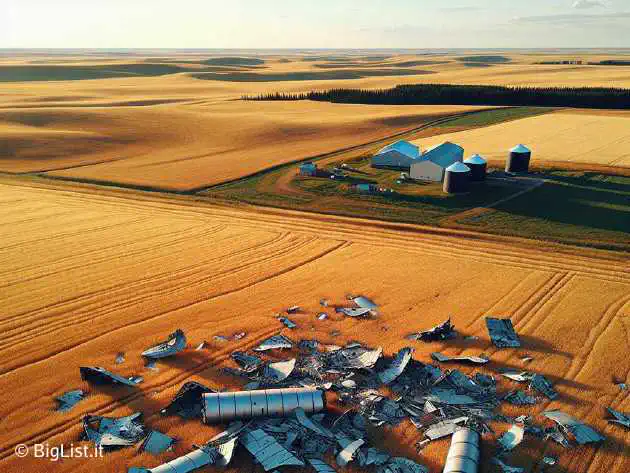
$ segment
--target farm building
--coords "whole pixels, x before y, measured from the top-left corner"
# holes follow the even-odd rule
[[[372,157],[371,166],[377,168],[385,168],[405,170],[409,170],[412,164],[421,158],[420,148],[413,144],[403,140],[400,140],[379,150],[379,152]]]
[[[317,175],[317,171],[318,169],[316,164],[311,162],[304,162],[306,163],[302,163],[299,167],[299,174],[303,176],[315,176]]]
[[[531,151],[525,146],[521,144],[511,148],[506,162],[505,171],[508,172],[518,173],[519,172],[528,172],[528,169],[531,156]]]
[[[463,161],[464,164],[469,167],[471,172],[470,179],[472,181],[481,181],[485,180],[487,169],[487,161],[483,157],[478,154],[476,154]]]
[[[456,162],[446,168],[444,178],[443,191],[447,193],[453,193],[466,192],[469,190],[470,186],[471,171],[469,167],[461,162]]]
[[[421,157],[420,159],[414,162],[410,169],[410,176],[412,179],[433,181],[438,182],[443,180],[445,169],[456,162],[462,162],[464,150],[461,146],[450,142],[445,142],[428,149]]]
[[[356,192],[369,193],[373,193],[378,192],[378,186],[374,184],[368,183],[361,183],[354,185],[353,188]]]

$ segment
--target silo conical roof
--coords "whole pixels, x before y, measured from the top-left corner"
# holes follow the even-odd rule
[[[522,144],[519,144],[511,149],[510,148],[510,152],[521,153],[526,153],[530,152],[530,149],[526,147],[526,146]]]
[[[456,162],[446,168],[446,171],[451,172],[455,172],[459,173],[466,172],[470,172],[470,168],[461,162]]]
[[[464,164],[472,164],[479,165],[486,164],[487,162],[481,155],[477,154],[476,154],[472,156],[463,161]]]

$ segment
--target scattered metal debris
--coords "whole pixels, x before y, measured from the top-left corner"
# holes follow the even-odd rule
[[[168,450],[173,444],[175,440],[172,438],[156,430],[152,430],[145,438],[140,447],[140,449],[156,455]]]
[[[508,465],[505,463],[500,459],[496,457],[492,457],[492,462],[499,466],[503,472],[504,473],[522,473],[524,472],[524,468],[520,467],[516,467]]]
[[[120,364],[124,363],[125,359],[125,354],[124,352],[120,352],[116,354],[115,362],[116,364]]]
[[[197,382],[186,382],[180,389],[174,398],[166,407],[160,410],[161,415],[178,415],[184,418],[200,418],[202,414],[203,394],[214,393],[215,391]]]
[[[503,397],[503,400],[511,404],[520,406],[527,405],[533,405],[537,402],[535,397],[527,395],[526,393],[520,390],[514,390],[516,391],[511,391]]]
[[[247,336],[246,332],[239,332],[235,334],[231,337],[235,340],[240,340],[245,337]]]
[[[593,429],[574,418],[563,412],[558,410],[543,412],[543,415],[557,423],[560,428],[566,433],[571,433],[575,438],[578,444],[582,445],[588,443],[597,443],[606,439]]]
[[[341,307],[335,310],[351,317],[361,317],[365,316],[370,315],[372,314],[373,310],[368,308],[351,308]]]
[[[317,319],[321,321],[322,320],[324,320],[328,318],[328,314],[324,312],[319,312],[321,313],[317,314]]]
[[[275,384],[279,382],[283,381],[290,376],[293,371],[295,367],[296,359],[291,359],[289,360],[276,362],[267,364],[264,368],[263,373],[264,380],[268,383]]]
[[[300,306],[295,305],[290,307],[286,310],[287,315],[288,314],[292,314],[296,313],[300,311]]]
[[[627,428],[630,428],[630,415],[615,410],[609,407],[607,409],[610,414],[615,418],[607,420],[611,423],[616,423],[621,425]]]
[[[294,322],[289,319],[285,317],[279,317],[278,320],[284,324],[287,328],[292,329],[296,328],[297,326]]]
[[[522,442],[525,431],[523,427],[518,425],[513,425],[508,431],[503,434],[499,440],[499,443],[504,451],[508,451],[511,450],[517,446]]]
[[[237,351],[232,353],[231,357],[236,361],[245,372],[252,372],[256,370],[263,365],[263,360],[256,356],[245,353],[240,351]]]
[[[359,296],[352,299],[353,301],[357,306],[357,307],[370,309],[371,311],[379,307],[371,300],[363,296]]]
[[[337,473],[332,467],[322,460],[317,458],[307,458],[307,461],[313,468],[317,473]]]
[[[486,317],[486,324],[491,339],[495,346],[499,348],[516,348],[521,346],[519,338],[515,331],[510,319],[502,319]]]
[[[549,456],[544,456],[542,460],[542,462],[546,465],[550,466],[554,466],[557,462],[557,458]]]
[[[449,318],[444,322],[426,331],[411,334],[407,336],[408,339],[413,340],[421,340],[426,342],[433,341],[437,341],[450,339],[455,338],[457,334],[454,329],[454,325],[451,324],[451,319]]]
[[[225,336],[221,335],[216,335],[212,338],[216,341],[221,342],[225,342],[229,341],[229,338]]]
[[[146,364],[145,362],[145,367],[150,370],[154,371],[158,371],[159,369],[156,365],[156,360],[151,359],[147,359]]]
[[[532,378],[530,382],[530,388],[531,388],[541,393],[547,397],[552,400],[558,398],[558,393],[554,390],[553,386],[549,380],[544,376],[539,374],[535,374]]]
[[[343,467],[352,461],[356,452],[366,441],[362,439],[357,439],[353,441],[346,444],[341,451],[337,454],[336,459],[336,464]]]
[[[525,356],[521,356],[520,359],[522,363],[527,363],[531,362],[534,358],[533,357],[528,355],[523,355]]]
[[[85,398],[85,392],[82,390],[74,390],[63,393],[61,396],[55,398],[58,404],[56,410],[60,412],[67,412],[71,410],[76,404]]]
[[[196,351],[200,351],[206,349],[208,345],[209,344],[205,341],[202,341],[195,349]]]
[[[168,339],[142,352],[142,356],[153,359],[158,359],[171,356],[183,350],[186,346],[186,338],[183,331],[181,329],[177,329],[176,331],[169,335]]]
[[[448,356],[438,352],[431,353],[431,357],[435,360],[439,362],[446,362],[455,361],[468,362],[476,364],[483,364],[487,363],[490,359],[479,356]]]
[[[85,438],[99,446],[106,448],[113,448],[130,446],[141,440],[145,435],[144,427],[141,421],[142,417],[142,413],[136,413],[129,416],[118,418],[113,418],[91,415],[87,415],[82,418]]]
[[[293,342],[287,337],[283,335],[275,335],[265,340],[257,347],[252,350],[257,351],[265,351],[273,349],[280,349],[287,348],[289,349],[293,347]]]
[[[319,302],[322,307],[328,307],[329,303],[329,301],[327,299],[323,298],[319,300],[321,301]]]
[[[377,469],[377,473],[428,473],[428,469],[422,465],[416,463],[406,458],[402,457],[393,457],[385,464],[381,466]]]
[[[101,367],[80,367],[81,379],[94,384],[101,384],[124,385],[134,387],[143,381],[142,376],[134,376],[126,378],[111,372]]]
[[[502,375],[514,381],[521,382],[528,382],[532,380],[535,374],[525,371],[520,372],[514,371],[506,371],[502,373]]]

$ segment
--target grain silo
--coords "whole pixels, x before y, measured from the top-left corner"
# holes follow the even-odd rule
[[[528,172],[529,162],[530,162],[531,152],[525,145],[519,144],[510,150],[508,158],[506,162],[505,171],[508,172],[519,173],[523,173]]]
[[[487,161],[483,157],[478,154],[476,154],[463,161],[465,165],[469,167],[471,172],[470,175],[470,181],[481,181],[485,180],[487,169]]]
[[[471,173],[470,168],[461,162],[456,162],[446,168],[444,177],[443,188],[444,192],[450,193],[468,192],[470,185],[470,177]]]

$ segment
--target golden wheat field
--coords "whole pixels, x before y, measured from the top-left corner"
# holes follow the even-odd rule
[[[442,141],[451,141],[464,147],[467,153],[478,153],[493,161],[503,161],[508,150],[518,143],[526,143],[532,150],[532,155],[536,163],[558,164],[562,163],[595,164],[611,166],[630,167],[630,111],[609,111],[605,112],[581,110],[582,111],[561,111],[534,117],[530,117],[486,127],[441,135],[433,140]],[[427,139],[415,143],[427,147]]]
[[[340,344],[354,340],[382,346],[387,355],[411,343],[417,360],[428,362],[430,351],[490,355],[492,361],[481,370],[495,375],[501,368],[522,366],[519,357],[527,353],[535,358],[527,368],[550,377],[560,394],[559,400],[508,411],[535,414],[547,408],[560,408],[591,424],[608,438],[602,445],[565,450],[555,444],[527,437],[510,462],[530,469],[544,452],[559,456],[560,470],[569,473],[623,472],[630,470],[630,432],[606,422],[604,407],[630,411],[629,395],[613,384],[613,377],[629,383],[630,269],[626,255],[467,232],[310,215],[278,210],[224,208],[184,199],[129,191],[108,191],[81,184],[50,185],[32,179],[1,178],[0,184],[0,293],[2,299],[0,361],[0,470],[4,472],[47,471],[53,468],[37,459],[19,460],[12,452],[18,443],[78,444],[82,414],[121,415],[143,410],[147,425],[179,438],[174,451],[156,457],[127,448],[95,460],[67,459],[54,465],[55,472],[88,472],[125,471],[128,466],[155,466],[209,439],[217,429],[174,417],[162,418],[158,412],[186,380],[197,380],[214,388],[240,387],[245,381],[218,372],[230,363],[230,352],[252,348],[264,338],[281,332],[293,338],[317,338],[322,342]],[[68,413],[55,413],[53,397],[71,389],[84,388],[77,369],[82,365],[102,366],[128,376],[142,373],[146,380],[137,388],[101,389],[89,386],[90,396]],[[418,455],[413,446],[419,435],[410,423],[384,433],[385,448],[426,464],[432,473],[441,472],[449,440],[434,441]],[[321,297],[340,302],[348,292],[372,297],[380,306],[380,316],[372,320],[349,319],[333,313],[325,321],[315,319]],[[189,348],[171,360],[159,361],[157,373],[145,369],[139,353],[177,328],[183,328],[192,347],[207,339],[207,350]],[[512,318],[523,343],[522,349],[498,351],[490,344],[483,319],[487,314]],[[407,333],[428,328],[450,316],[463,335],[479,335],[479,340],[424,344],[403,339]],[[288,332],[273,315],[295,303],[306,312],[292,317],[299,328]],[[242,332],[248,333],[241,341],[216,342],[212,336]],[[248,456],[236,458],[231,471],[252,470]],[[127,361],[115,366],[115,356],[123,351]],[[507,379],[498,381],[501,391],[513,387]],[[492,471],[487,460],[483,471]]]

